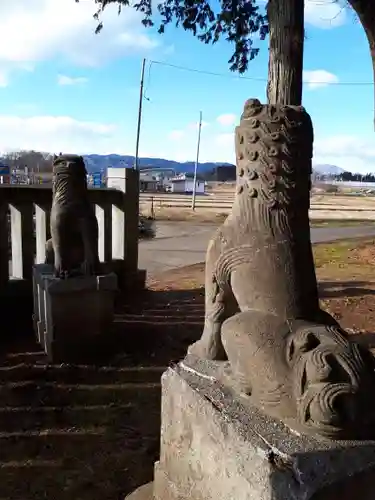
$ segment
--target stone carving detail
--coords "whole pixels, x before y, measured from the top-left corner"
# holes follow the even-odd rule
[[[370,353],[362,352],[359,346],[347,338],[346,332],[337,326],[317,325],[301,322],[296,322],[286,342],[288,360],[288,364],[294,374],[291,378],[294,398],[297,403],[298,419],[313,430],[317,430],[333,437],[350,433],[354,436],[358,430],[356,426],[366,425],[367,411],[370,406],[368,400],[372,390],[374,364]]]
[[[311,245],[308,213],[310,200],[313,129],[310,117],[303,107],[290,106],[262,105],[256,98],[246,102],[240,125],[236,128],[237,190],[231,213],[219,229],[209,244],[206,258],[206,271],[205,324],[201,339],[189,347],[189,354],[212,360],[229,360],[233,375],[242,388],[265,411],[308,432],[314,432],[329,437],[348,437],[363,419],[368,417],[368,389],[374,382],[374,364],[372,354],[349,341],[346,334],[332,317],[320,309]]]
[[[51,231],[51,239],[47,241],[46,252],[46,263],[54,264],[56,277],[67,278],[79,275],[91,275],[99,273],[98,240],[98,225],[94,210],[88,198],[86,170],[83,157],[76,155],[60,155],[54,158],[53,167],[53,196],[50,227]]]

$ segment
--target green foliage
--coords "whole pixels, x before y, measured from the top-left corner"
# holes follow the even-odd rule
[[[217,1],[203,0],[164,0],[157,4],[158,17],[160,17],[158,32],[162,34],[168,25],[174,22],[177,27],[182,26],[184,30],[189,31],[201,41],[206,44],[213,44],[223,38],[234,45],[234,52],[229,61],[230,69],[241,74],[247,70],[249,62],[258,54],[259,49],[253,46],[253,35],[259,32],[259,39],[264,40],[268,33],[268,25],[266,15],[261,14],[255,0],[221,0]],[[93,0],[99,6],[95,17],[98,21],[96,33],[100,32],[103,27],[100,16],[104,9],[110,4],[118,5],[120,15],[122,7],[132,7],[143,14],[142,22],[145,27],[151,27],[155,25],[152,0],[137,0],[134,4],[126,0]]]

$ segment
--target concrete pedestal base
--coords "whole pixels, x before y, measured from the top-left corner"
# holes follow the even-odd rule
[[[109,336],[114,314],[114,293],[117,289],[117,276],[113,273],[100,276],[79,277],[63,280],[53,277],[53,266],[45,264],[34,265],[33,276],[34,310],[34,326],[38,341],[45,351],[50,362],[66,362],[73,358],[79,358],[80,351],[97,346],[100,350],[100,344],[105,337]]]
[[[277,420],[267,416],[220,382],[223,364],[190,360],[168,369],[162,376],[162,413],[160,461],[155,465],[154,481],[131,494],[126,500],[346,500],[357,498],[367,500],[374,499],[375,475],[375,441],[351,442],[331,441],[300,435]]]

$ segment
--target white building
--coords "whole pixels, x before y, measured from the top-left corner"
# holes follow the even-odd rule
[[[118,168],[108,167],[107,170],[107,187],[117,189],[124,192],[126,191],[125,187],[126,181],[126,168]]]
[[[180,175],[182,176],[175,177],[169,180],[169,185],[170,183],[172,193],[180,193],[189,194],[193,193],[194,187],[194,179],[186,176],[187,175]],[[205,194],[205,181],[197,180],[196,183],[196,188],[195,190],[196,194]]]

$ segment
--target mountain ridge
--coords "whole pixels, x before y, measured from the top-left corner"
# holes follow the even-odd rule
[[[316,164],[318,165],[313,165],[313,169],[315,173],[325,175],[339,175],[344,174],[345,170],[335,165],[329,164]]]
[[[110,155],[89,154],[83,156],[86,162],[87,170],[91,173],[98,172],[109,167],[116,168],[129,168],[134,167],[135,157],[130,155],[108,154]],[[194,173],[195,161],[180,162],[156,157],[141,157],[139,160],[140,169],[148,168],[163,169],[173,169],[178,173]],[[313,172],[323,175],[339,175],[345,172],[345,170],[335,165],[327,164],[317,164],[313,166]],[[198,171],[201,173],[208,173],[220,166],[232,167],[235,168],[235,165],[227,162],[200,162],[198,165]]]
[[[116,168],[129,168],[134,167],[135,157],[130,155],[121,155],[115,154],[105,155],[92,154],[83,156],[86,162],[87,171],[96,172],[109,167]],[[194,172],[195,165],[195,161],[180,162],[161,158],[141,157],[139,160],[140,169],[149,168],[162,169],[172,168],[178,173],[190,173]],[[235,166],[227,162],[200,162],[198,165],[198,169],[202,172],[208,173],[218,166]]]

